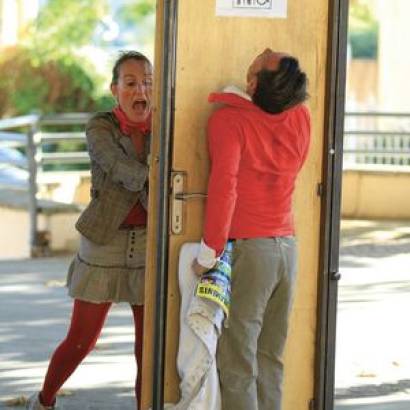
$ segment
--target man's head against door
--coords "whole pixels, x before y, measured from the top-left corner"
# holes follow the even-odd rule
[[[307,78],[305,73],[301,70],[297,59],[283,52],[276,52],[267,48],[253,60],[248,69],[247,76],[247,83],[246,92],[252,97],[252,101],[262,109],[267,112],[272,113],[280,113],[306,100],[308,96],[307,91]]]

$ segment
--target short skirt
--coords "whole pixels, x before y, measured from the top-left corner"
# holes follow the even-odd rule
[[[132,305],[144,305],[144,288],[146,241],[146,227],[143,228],[134,228],[130,230],[120,230],[109,244],[103,245],[96,244],[81,235],[79,252],[74,258],[69,267],[67,278],[67,285],[70,297],[94,303],[113,302],[126,302]]]

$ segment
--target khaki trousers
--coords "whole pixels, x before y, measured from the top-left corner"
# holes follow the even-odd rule
[[[271,238],[241,239],[235,241],[233,253],[232,280],[232,294],[230,316],[226,327],[223,331],[218,345],[217,362],[220,376],[223,410],[281,410],[281,403],[283,372],[282,356],[287,334],[289,315],[292,303],[296,278],[297,253],[295,237],[275,237]]]

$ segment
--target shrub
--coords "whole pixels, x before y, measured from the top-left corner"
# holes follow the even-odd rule
[[[352,54],[352,58],[373,59],[377,59],[378,49],[378,38],[376,30],[368,30],[366,31],[361,31],[351,32],[349,35],[349,41],[351,46]]]
[[[349,42],[351,46],[352,58],[376,59],[378,52],[378,21],[377,21],[370,3],[364,0],[360,1],[356,0],[351,2],[349,16]]]
[[[39,58],[29,49],[22,47],[15,47],[5,50],[0,61],[0,71],[2,75],[0,79],[0,117],[22,115],[34,112],[41,112],[41,114],[67,112],[83,112],[94,111],[107,107],[108,97],[101,98],[96,95],[98,88],[98,78],[94,78],[90,75],[86,65],[73,56],[58,56],[53,59],[48,59],[44,57]]]

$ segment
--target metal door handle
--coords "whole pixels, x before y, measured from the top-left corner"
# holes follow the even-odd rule
[[[177,200],[183,200],[181,201],[192,199],[197,199],[206,198],[207,196],[207,194],[203,193],[198,193],[194,192],[192,193],[180,192],[174,194],[174,198]]]
[[[179,235],[183,233],[184,223],[186,218],[185,209],[185,201],[193,199],[203,199],[207,197],[206,193],[194,192],[183,192],[186,185],[187,174],[183,171],[174,171],[172,174],[172,184],[171,207],[171,233],[175,235]]]

